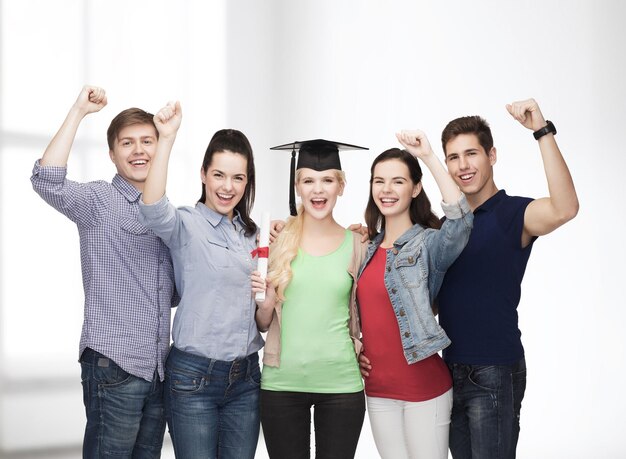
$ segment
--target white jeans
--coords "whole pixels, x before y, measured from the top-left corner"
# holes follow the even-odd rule
[[[375,444],[382,459],[447,459],[450,418],[452,403],[452,388],[440,396],[433,399],[421,402],[410,402],[393,399],[373,397],[367,397],[367,407]]]

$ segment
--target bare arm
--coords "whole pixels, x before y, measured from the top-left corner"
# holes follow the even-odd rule
[[[404,130],[396,134],[397,139],[408,152],[420,160],[427,166],[434,178],[441,192],[443,201],[448,204],[457,203],[461,196],[461,192],[458,187],[441,162],[433,152],[427,137],[424,132],[417,130]]]
[[[98,87],[85,85],[82,89],[77,99],[71,108],[60,128],[46,149],[40,162],[41,166],[58,166],[65,167],[79,126],[82,120],[86,115],[100,111],[107,103],[107,98],[104,89]]]
[[[142,200],[144,204],[153,204],[161,199],[165,194],[167,179],[169,159],[170,155],[182,118],[182,111],[179,101],[175,102],[170,102],[157,113],[154,117],[155,125],[159,133],[159,138],[155,154],[151,161],[151,165],[144,186]]]
[[[535,200],[528,205],[524,217],[524,228],[522,236],[522,247],[528,246],[533,237],[548,234],[575,217],[579,208],[579,203],[571,175],[552,133],[542,136],[538,141],[548,185],[549,197]],[[533,98],[523,101],[515,102],[506,106],[508,112],[525,127],[533,131],[539,130],[547,125],[537,103]]]
[[[265,292],[265,299],[262,303],[258,303],[255,317],[259,331],[267,331],[271,323],[273,317],[273,313],[276,306],[277,300],[275,289],[271,284],[261,277],[259,271],[253,272],[251,277],[252,289],[253,294],[260,292]]]

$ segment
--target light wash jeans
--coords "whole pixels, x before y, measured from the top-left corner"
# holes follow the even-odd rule
[[[83,458],[95,459],[113,457],[117,459],[154,459],[160,457],[165,428],[163,396],[163,385],[156,374],[152,382],[130,375],[119,367],[114,361],[87,347],[80,358],[84,402],[87,419],[83,445]]]
[[[166,417],[176,457],[180,459],[253,459],[255,454],[260,427],[259,407],[260,373],[257,353],[232,361],[223,361],[206,358],[187,353],[172,346],[166,362],[165,395]]]
[[[450,421],[452,402],[452,388],[443,394],[427,401],[414,402],[378,397],[367,397],[367,405],[373,436],[378,451],[382,459],[447,459]]]
[[[520,428],[520,412],[526,386],[526,361],[523,359],[512,365],[480,365],[448,364],[452,374],[454,392],[450,436],[450,449],[454,459],[488,458],[493,459],[513,459],[516,455],[516,449]]]

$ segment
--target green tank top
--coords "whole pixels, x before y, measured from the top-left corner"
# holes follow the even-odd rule
[[[363,386],[352,340],[349,334],[349,303],[353,280],[347,270],[353,251],[352,233],[347,231],[342,245],[332,253],[322,256],[311,256],[300,250],[291,264],[293,277],[285,292],[285,301],[282,306],[280,367],[263,366],[261,387],[266,390],[323,393],[354,393],[362,390]]]

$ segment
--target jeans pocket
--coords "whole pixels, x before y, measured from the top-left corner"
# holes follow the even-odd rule
[[[109,387],[121,385],[132,379],[132,376],[121,368],[114,362],[110,359],[102,357],[98,360],[98,364],[92,367],[93,375],[93,380],[101,387]]]
[[[247,379],[249,383],[255,386],[260,386],[261,382],[261,374],[260,367],[257,363],[257,365],[249,371],[249,374]]]
[[[489,366],[474,366],[468,378],[474,385],[488,391],[498,391],[502,384],[502,367],[495,365],[491,365]]]
[[[178,394],[187,395],[195,393],[201,390],[207,381],[203,376],[197,375],[191,375],[180,372],[170,371],[166,376],[166,383],[170,391]]]

